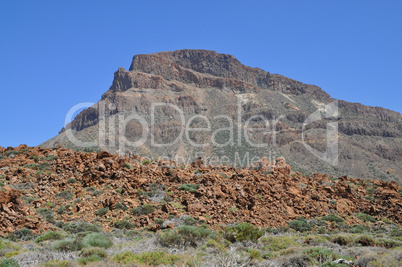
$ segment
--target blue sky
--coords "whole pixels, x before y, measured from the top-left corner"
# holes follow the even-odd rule
[[[382,107],[402,112],[400,101],[402,96],[402,1],[372,1],[364,0],[342,1],[286,1],[183,1],[99,1],[20,1],[0,1],[0,79],[1,83],[0,146],[15,146],[25,143],[31,146],[37,145],[56,135],[63,126],[66,113],[74,105],[80,102],[96,102],[112,83],[113,74],[119,66],[128,69],[134,54],[185,49],[208,49],[233,55],[244,64],[261,68],[272,73],[278,73],[303,82],[318,85],[333,97],[353,102]]]

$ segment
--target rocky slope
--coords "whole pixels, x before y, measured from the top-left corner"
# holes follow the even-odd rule
[[[187,165],[179,164],[173,161],[152,161],[136,156],[129,157],[110,154],[104,151],[97,153],[84,153],[65,148],[49,149],[23,146],[16,148],[0,148],[0,236],[25,227],[36,231],[53,228],[60,223],[82,221],[101,224],[104,230],[110,230],[122,221],[130,222],[134,228],[148,226],[155,231],[160,227],[153,222],[157,218],[165,220],[182,215],[190,215],[215,227],[240,222],[249,222],[258,226],[279,226],[301,216],[310,219],[332,213],[344,219],[349,224],[361,223],[354,215],[358,213],[366,213],[378,219],[387,218],[398,223],[402,223],[402,188],[395,182],[357,179],[345,176],[329,179],[327,175],[317,174],[305,176],[298,172],[293,172],[283,158],[278,158],[274,164],[266,160],[259,162],[253,170],[236,168],[227,166],[206,166],[199,160]]]
[[[181,50],[177,51],[134,56],[129,70],[120,67],[115,73],[112,85],[97,104],[83,111],[54,138],[44,143],[42,147],[56,147],[60,145],[82,149],[68,137],[69,131],[77,140],[93,142],[92,147],[126,155],[130,153],[157,158],[167,158],[189,162],[200,156],[207,160],[214,156],[237,167],[247,166],[252,157],[261,158],[265,156],[273,159],[280,156],[285,157],[294,169],[303,173],[320,172],[335,176],[346,175],[363,178],[372,178],[402,182],[402,123],[401,114],[383,108],[366,106],[339,100],[337,112],[307,125],[313,114],[324,114],[335,100],[317,86],[305,84],[286,77],[243,65],[234,56],[203,50]],[[338,142],[338,162],[312,154],[311,150],[324,153],[329,145]],[[172,143],[180,134],[183,126],[190,128],[202,128],[208,130],[185,133],[177,141],[165,147],[154,145]],[[337,126],[335,135],[327,136],[327,128],[329,124]],[[160,103],[152,112],[154,103]],[[141,136],[147,137],[142,143]],[[199,143],[205,146],[194,146]],[[259,147],[254,144],[265,145]]]

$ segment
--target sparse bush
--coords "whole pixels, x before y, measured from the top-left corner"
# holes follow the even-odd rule
[[[378,246],[384,247],[388,249],[389,249],[401,246],[402,248],[402,241],[398,241],[390,239],[384,239],[382,238],[376,241],[376,243],[377,247]],[[402,256],[401,259],[402,261]]]
[[[104,207],[102,208],[101,208],[96,211],[96,215],[98,216],[102,216],[106,215],[109,211],[109,207]]]
[[[128,210],[128,207],[126,205],[119,203],[118,202],[115,206],[115,210],[120,210],[120,209],[124,211]]]
[[[100,256],[96,255],[91,255],[91,256],[83,258],[81,258],[77,259],[77,262],[82,265],[86,265],[93,262],[99,261],[103,261],[103,260]]]
[[[331,241],[334,243],[338,244],[342,246],[345,246],[352,242],[353,242],[353,238],[352,236],[342,235],[337,235],[333,237]]]
[[[58,198],[62,198],[68,200],[72,200],[74,197],[73,193],[69,191],[63,191],[61,192],[56,194],[55,196]]]
[[[114,227],[120,229],[128,229],[128,230],[133,228],[134,226],[133,224],[128,221],[124,220],[118,220],[114,223]]]
[[[55,222],[53,211],[49,209],[45,208],[39,208],[37,211],[46,221],[51,223],[54,224]]]
[[[63,234],[59,232],[51,231],[48,232],[42,235],[37,238],[36,238],[35,242],[38,243],[48,240],[59,240],[63,238]]]
[[[188,245],[196,247],[199,242],[209,237],[212,233],[212,231],[205,227],[191,226],[186,225],[182,225],[177,228],[170,230],[162,231],[158,233],[158,241],[164,246],[170,247],[177,246],[186,246]]]
[[[113,245],[113,242],[108,238],[107,237],[100,233],[91,233],[87,235],[86,235],[82,241],[82,244],[86,247],[90,246],[95,247],[109,248],[110,247]]]
[[[72,184],[77,182],[78,181],[74,178],[68,178],[67,181],[67,183]]]
[[[76,239],[69,239],[69,238],[67,239],[59,240],[53,243],[51,247],[54,250],[67,252],[70,251],[76,251],[80,250],[84,247],[81,241],[80,241]]]
[[[22,240],[23,241],[30,240],[34,238],[34,235],[31,230],[30,230],[26,228],[22,228],[22,229],[15,231],[14,232],[7,235],[6,238],[10,240],[15,242],[16,241]]]
[[[187,225],[195,225],[197,222],[193,217],[189,216],[190,217],[186,217],[184,220],[184,224]]]
[[[317,264],[322,264],[328,261],[332,261],[338,258],[340,256],[339,255],[326,248],[320,247],[314,247],[302,251],[302,254],[306,255],[310,260],[312,263]]]
[[[310,231],[311,230],[311,226],[304,217],[301,217],[297,219],[289,222],[289,227],[297,231],[302,232]]]
[[[66,260],[52,260],[47,262],[43,265],[46,267],[65,267],[70,266],[70,263]]]
[[[179,257],[175,255],[164,253],[166,252],[160,251],[154,251],[150,252],[144,252],[139,255],[137,255],[131,252],[124,252],[120,253],[113,257],[113,260],[121,264],[136,263],[141,263],[154,266],[162,265],[169,265],[173,264],[179,260]]]
[[[363,213],[358,213],[356,214],[355,215],[355,216],[364,222],[376,222],[377,220],[373,217],[367,214]]]
[[[50,170],[51,168],[51,164],[48,162],[42,162],[44,163],[36,164],[27,164],[23,166],[24,168],[28,168],[39,171]]]
[[[8,157],[12,155],[18,155],[19,153],[19,151],[11,150],[7,151],[3,154],[7,157]]]
[[[261,230],[257,227],[251,224],[244,222],[246,223],[241,223],[234,226],[228,227],[224,229],[224,233],[225,239],[230,240],[228,241],[234,242],[239,241],[239,242],[248,240],[254,242],[260,238],[263,234]]]
[[[2,259],[4,260],[0,260],[0,267],[19,267],[19,266],[18,262],[14,259]]]
[[[269,249],[274,252],[289,248],[290,247],[296,247],[300,245],[299,243],[295,241],[292,237],[283,235],[284,236],[278,236],[262,237],[261,240],[262,244],[263,244]]]
[[[330,214],[327,216],[322,217],[322,219],[327,221],[334,222],[343,222],[345,221],[341,218],[333,214]]]
[[[56,155],[52,155],[50,154],[48,155],[43,159],[47,161],[52,161],[57,159],[60,158]]]
[[[66,213],[67,211],[65,207],[61,206],[56,209],[56,213],[60,215]]]
[[[75,222],[71,223],[67,223],[63,225],[63,230],[64,230],[73,234],[76,234],[82,232],[100,232],[99,228],[95,225],[85,222]]]
[[[195,193],[198,189],[200,185],[198,184],[184,184],[178,187],[179,190],[183,190],[191,193]]]
[[[155,211],[155,207],[153,205],[149,204],[143,204],[145,205],[140,205],[130,211],[134,215],[140,216],[138,215],[147,215]]]
[[[252,260],[253,259],[261,260],[262,256],[261,250],[260,252],[258,249],[247,249],[248,254],[249,252],[249,256]]]
[[[83,258],[89,257],[95,255],[96,255],[102,258],[103,259],[107,258],[108,254],[103,250],[101,248],[95,247],[86,247],[85,249],[84,247],[79,255],[81,257],[85,257]]]
[[[365,236],[360,236],[355,239],[355,243],[361,244],[363,246],[375,246],[375,242],[372,237],[368,236],[363,235]]]
[[[155,220],[154,218],[154,222],[159,225],[162,225],[164,222],[164,220],[160,218],[156,218]]]
[[[357,234],[369,231],[370,230],[367,226],[363,225],[353,225],[349,231],[351,233],[355,233]]]

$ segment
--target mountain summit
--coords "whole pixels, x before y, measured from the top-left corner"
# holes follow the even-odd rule
[[[348,175],[363,178],[377,178],[402,183],[402,115],[390,110],[334,99],[318,86],[306,84],[286,77],[243,65],[233,56],[206,50],[180,50],[134,56],[128,71],[121,67],[115,72],[112,85],[102,96],[100,101],[82,111],[55,137],[42,144],[43,147],[55,147],[59,145],[80,149],[84,147],[126,154],[132,153],[155,158],[168,158],[178,161],[190,162],[199,157],[208,165],[225,164],[240,167],[251,167],[263,162],[265,157],[271,160],[281,156],[297,171],[327,173],[331,175]]]

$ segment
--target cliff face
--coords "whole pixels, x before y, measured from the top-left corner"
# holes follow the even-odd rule
[[[209,159],[215,155],[219,162],[238,166],[241,162],[247,164],[251,158],[284,156],[295,170],[306,172],[325,172],[331,175],[350,175],[360,177],[402,181],[402,123],[401,114],[379,107],[371,107],[334,99],[318,87],[290,79],[286,77],[243,65],[233,56],[205,50],[181,50],[177,51],[134,56],[129,70],[120,67],[115,73],[112,85],[97,104],[83,111],[57,136],[41,145],[49,148],[58,145],[77,147],[66,134],[69,130],[78,140],[94,142],[93,146],[115,152],[126,153],[130,152],[146,156],[170,158],[189,161],[199,156]],[[330,161],[322,154],[334,148],[337,142],[337,161]],[[328,116],[323,116],[330,111],[331,103],[337,103],[337,110]],[[332,135],[328,135],[328,129],[332,129]],[[196,128],[200,131],[186,131]],[[170,144],[163,147],[157,144]]]

